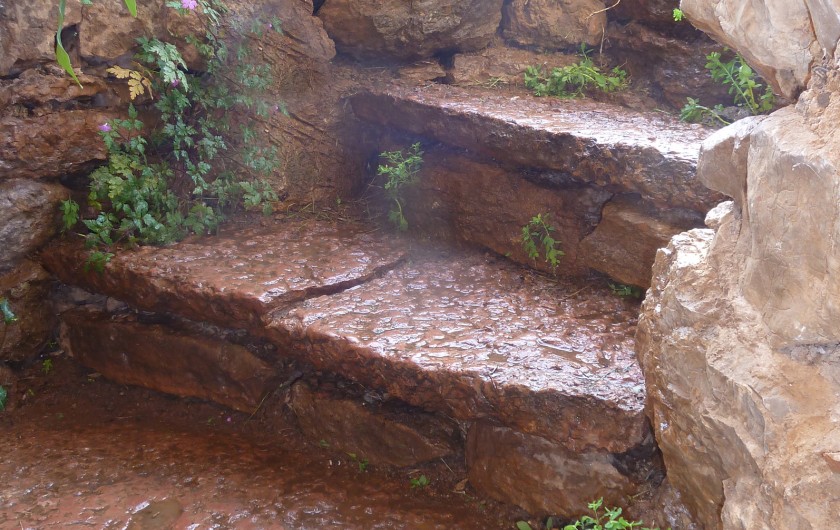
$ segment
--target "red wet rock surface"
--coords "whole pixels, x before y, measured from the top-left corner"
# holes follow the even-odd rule
[[[176,529],[396,529],[511,528],[520,515],[514,510],[474,498],[469,486],[464,494],[451,491],[467,474],[456,461],[420,470],[381,471],[373,463],[363,472],[347,455],[306,443],[280,411],[283,395],[268,403],[253,417],[201,402],[176,400],[155,392],[113,384],[94,376],[68,359],[58,357],[49,375],[42,374],[40,362],[21,374],[10,400],[11,409],[0,413],[0,430],[3,434],[3,448],[0,452],[0,529],[79,528],[153,530]],[[420,490],[410,488],[410,476],[429,475],[431,486]]]
[[[649,112],[642,113],[611,105],[589,101],[515,96],[442,85],[430,85],[419,88],[385,84],[362,92],[350,98],[355,114],[366,121],[435,139],[450,145],[472,151],[481,156],[517,166],[556,170],[577,182],[606,188],[613,192],[640,193],[643,198],[665,207],[682,207],[705,212],[724,198],[706,188],[694,178],[700,143],[712,132],[702,126],[683,123],[672,117]]]
[[[45,262],[63,281],[108,294],[143,309],[164,312],[230,327],[244,327],[280,346],[279,355],[291,355],[316,369],[338,374],[432,412],[441,412],[463,420],[490,418],[512,428],[565,444],[569,450],[620,453],[640,445],[649,432],[644,415],[644,384],[633,349],[638,305],[610,294],[603,280],[596,284],[564,283],[540,276],[500,258],[466,249],[425,249],[382,233],[367,232],[362,226],[306,220],[267,222],[267,226],[189,241],[164,248],[147,248],[118,255],[102,274],[81,272],[81,251],[69,243],[45,251]]]
[[[287,311],[280,311],[271,323],[272,338],[290,349],[304,350],[309,363],[386,390],[413,405],[444,411],[462,420],[490,416],[517,429],[565,443],[573,451],[597,449],[620,453],[640,444],[647,433],[642,375],[633,351],[637,306],[596,285],[577,287],[533,274],[504,260],[464,251],[429,251],[415,250],[408,262],[377,279],[334,295],[312,298]]]
[[[104,274],[83,271],[87,253],[76,241],[66,240],[42,253],[42,260],[46,268],[64,282],[124,300],[141,309],[172,313],[199,321],[205,321],[227,327],[252,327],[259,324],[261,316],[273,309],[317,295],[333,292],[361,283],[393,267],[403,259],[405,253],[369,227],[350,222],[328,223],[307,219],[286,221],[277,225],[250,227],[234,224],[215,237],[191,239],[168,247],[146,247],[120,252],[110,261]]]

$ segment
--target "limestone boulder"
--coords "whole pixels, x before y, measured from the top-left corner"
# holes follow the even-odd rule
[[[69,196],[66,189],[59,185],[43,183],[25,179],[18,180],[0,181],[0,248],[4,249],[0,257],[0,273],[8,271],[17,266],[20,260],[33,253],[53,236],[60,229],[58,203]]]
[[[751,135],[753,131],[765,118],[763,115],[740,120],[718,131],[707,138],[701,146],[701,153],[698,163],[698,176],[705,185],[734,199],[740,216],[746,201],[747,178]]]
[[[0,274],[0,297],[6,298],[17,320],[5,326],[0,320],[0,361],[24,361],[37,355],[53,335],[56,319],[49,300],[49,294],[53,285],[52,277],[34,261],[23,260],[12,270],[5,274]]]
[[[695,230],[675,237],[657,256],[652,286],[644,303],[637,338],[637,352],[646,376],[649,412],[672,484],[681,492],[705,528],[820,528],[834,526],[840,503],[834,493],[840,488],[835,455],[838,451],[840,406],[840,338],[837,333],[840,264],[836,242],[840,233],[840,173],[837,168],[840,139],[835,125],[840,107],[840,73],[830,71],[813,82],[796,107],[786,107],[761,121],[725,132],[703,151],[712,161],[699,163],[702,172],[733,172],[731,184],[718,174],[700,175],[701,180],[722,184],[743,204],[727,203],[710,212],[707,222],[713,230]]]
[[[505,5],[502,31],[505,38],[513,43],[524,46],[533,46],[543,49],[558,49],[578,46],[583,43],[594,45],[600,43],[606,27],[607,20],[605,4],[602,0],[513,0]]]
[[[711,35],[714,39],[740,52],[748,61],[774,88],[776,92],[793,99],[805,88],[812,63],[826,55],[833,56],[840,33],[840,2],[836,0],[767,0],[752,3],[747,9],[741,0],[683,0],[680,5],[692,24]]]
[[[411,2],[400,0],[330,0],[324,4],[318,12],[329,34],[335,41],[339,50],[360,58],[391,59],[415,59],[428,58],[440,52],[473,51],[487,46],[495,36],[501,20],[503,0],[419,0]]]
[[[745,296],[764,316],[764,321],[771,332],[773,344],[780,347],[809,344],[827,344],[840,342],[840,330],[837,326],[840,316],[840,281],[835,264],[840,263],[840,250],[837,243],[840,238],[840,190],[840,135],[824,137],[808,129],[802,115],[788,107],[762,123],[752,134],[748,166],[747,207],[752,233],[743,286]],[[840,111],[840,100],[834,106]]]

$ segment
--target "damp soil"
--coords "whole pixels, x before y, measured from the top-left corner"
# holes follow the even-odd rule
[[[3,444],[0,453],[0,529],[84,528],[149,530],[154,529],[408,529],[508,529],[525,516],[520,510],[477,497],[463,482],[466,473],[456,457],[414,469],[381,469],[371,464],[363,470],[358,462],[319,443],[304,439],[284,407],[284,395],[277,395],[254,415],[239,413],[206,402],[174,398],[153,391],[113,384],[61,354],[49,358],[53,368],[45,375],[42,359],[15,373],[8,409],[0,413]],[[412,489],[410,480],[425,475],[431,485]]]

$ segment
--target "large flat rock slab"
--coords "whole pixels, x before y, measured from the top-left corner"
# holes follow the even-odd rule
[[[604,188],[615,193],[639,193],[644,199],[664,207],[681,207],[704,212],[723,200],[723,196],[707,189],[694,177],[701,141],[712,132],[702,126],[683,123],[672,117],[659,114],[634,112],[617,106],[583,100],[568,100],[507,95],[450,86],[435,85],[418,88],[389,85],[363,91],[350,98],[355,115],[368,122],[431,138],[506,163],[521,167],[554,170],[563,176],[556,179],[562,186],[571,181]]]
[[[101,273],[83,270],[88,252],[76,241],[64,240],[41,253],[45,267],[63,282],[117,298],[145,310],[171,313],[198,321],[209,322],[228,328],[239,327],[253,329],[261,326],[262,317],[269,312],[314,296],[331,293],[365,282],[396,266],[404,257],[404,253],[391,239],[364,226],[348,222],[334,223],[306,220],[269,221],[268,226],[251,228],[233,225],[216,237],[195,238],[167,247],[145,247],[118,253]]]
[[[336,294],[312,298],[275,314],[268,333],[272,340],[301,355],[318,369],[328,370],[380,389],[413,405],[466,420],[488,417],[515,429],[559,442],[572,452],[595,451],[619,453],[641,445],[649,430],[643,413],[644,401],[643,379],[632,348],[637,306],[592,287],[574,288],[525,271],[503,260],[491,260],[480,254],[428,250],[378,279]]]

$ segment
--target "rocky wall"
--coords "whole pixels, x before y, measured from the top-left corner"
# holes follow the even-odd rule
[[[697,176],[709,186],[735,199],[719,206],[707,217],[708,230],[696,230],[676,236],[656,257],[653,284],[644,303],[636,347],[646,376],[649,410],[671,482],[681,492],[705,528],[743,529],[780,528],[814,529],[835,527],[839,510],[840,370],[838,284],[840,215],[840,136],[835,125],[840,117],[840,66],[826,47],[826,59],[812,54],[814,43],[822,43],[840,10],[823,2],[754,2],[746,7],[727,2],[682,1],[690,16],[720,23],[712,28],[742,53],[763,60],[755,65],[788,94],[794,95],[809,82],[798,102],[767,117],[746,120],[722,130],[703,144]]]

